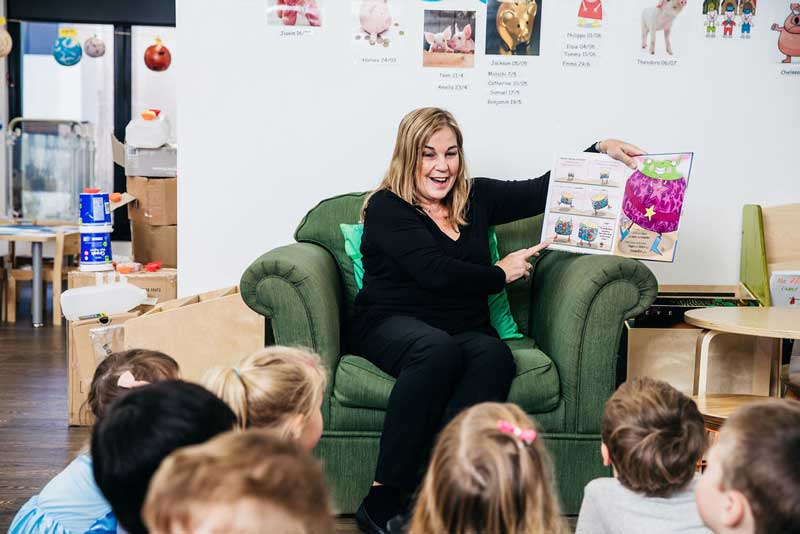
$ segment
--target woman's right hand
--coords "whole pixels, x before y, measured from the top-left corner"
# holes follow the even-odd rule
[[[528,260],[532,257],[539,256],[540,251],[548,247],[553,242],[550,240],[546,240],[541,243],[529,248],[522,249],[509,254],[495,264],[501,268],[505,272],[507,284],[515,281],[523,277],[529,276],[533,266]]]

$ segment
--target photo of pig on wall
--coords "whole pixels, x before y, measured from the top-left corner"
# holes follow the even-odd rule
[[[396,48],[397,44],[405,39],[407,33],[403,23],[405,19],[405,2],[401,0],[351,0],[351,10],[353,18],[354,38],[356,46],[381,53],[388,52],[384,49]]]
[[[641,49],[648,55],[661,55],[665,53],[669,56],[675,55],[675,50],[672,45],[673,30],[676,25],[687,24],[682,20],[681,14],[687,4],[687,0],[650,0],[644,3],[646,5],[640,13],[641,23]],[[685,46],[683,40],[679,46]]]
[[[267,5],[267,21],[268,25],[279,26],[295,26],[318,27],[322,26],[322,14],[321,5],[324,0],[268,0]]]
[[[487,0],[486,36],[486,55],[505,55],[538,56],[540,52],[540,45],[542,10],[542,0],[525,0],[513,1]]]
[[[782,24],[775,23],[771,25],[771,30],[779,32],[778,42],[777,46],[779,51],[783,56],[781,63],[792,63],[793,58],[800,57],[800,3],[792,3],[788,6],[789,12]]]
[[[474,67],[476,11],[425,10],[424,15],[423,56],[423,67],[470,68]]]

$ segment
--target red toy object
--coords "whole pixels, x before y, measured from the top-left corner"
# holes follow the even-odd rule
[[[162,267],[163,266],[163,262],[152,262],[145,265],[144,268],[146,272],[155,272],[159,271]]]
[[[578,15],[579,19],[602,20],[603,16],[602,9],[602,0],[582,0],[579,9]]]
[[[85,194],[95,194],[100,193],[100,189],[98,188],[85,188],[84,191]]]
[[[171,65],[171,54],[168,48],[162,44],[160,39],[156,39],[156,43],[147,48],[144,55],[144,62],[149,69],[157,72],[166,70]]]

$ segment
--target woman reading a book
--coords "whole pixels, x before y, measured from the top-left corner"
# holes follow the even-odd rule
[[[362,251],[364,272],[363,287],[356,297],[349,337],[351,349],[397,379],[390,397],[383,430],[374,485],[356,513],[358,524],[367,532],[394,531],[423,473],[425,458],[436,432],[462,409],[484,401],[505,401],[516,370],[512,354],[491,324],[487,299],[513,281],[529,276],[533,265],[527,261],[549,245],[548,241],[512,253],[494,263],[490,259],[489,227],[541,214],[545,208],[550,173],[532,180],[510,181],[468,177],[464,158],[462,134],[452,114],[434,107],[412,111],[401,121],[391,162],[384,180],[364,203]],[[635,167],[631,157],[643,153],[637,146],[611,139],[595,143],[587,152],[601,152]]]

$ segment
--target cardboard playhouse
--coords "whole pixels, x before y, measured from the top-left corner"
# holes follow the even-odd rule
[[[142,306],[128,313],[70,322],[68,344],[69,375],[68,398],[68,424],[73,425],[89,425],[94,422],[85,404],[96,366],[110,353],[133,348],[141,348],[162,351],[178,361],[182,378],[189,381],[198,382],[209,368],[219,365],[230,365],[242,358],[264,347],[266,338],[265,318],[252,310],[243,302],[237,286],[178,299],[170,292],[174,288],[168,271],[162,278],[128,275],[128,282],[147,288],[149,296],[171,294],[173,299],[158,302],[155,306]]]

